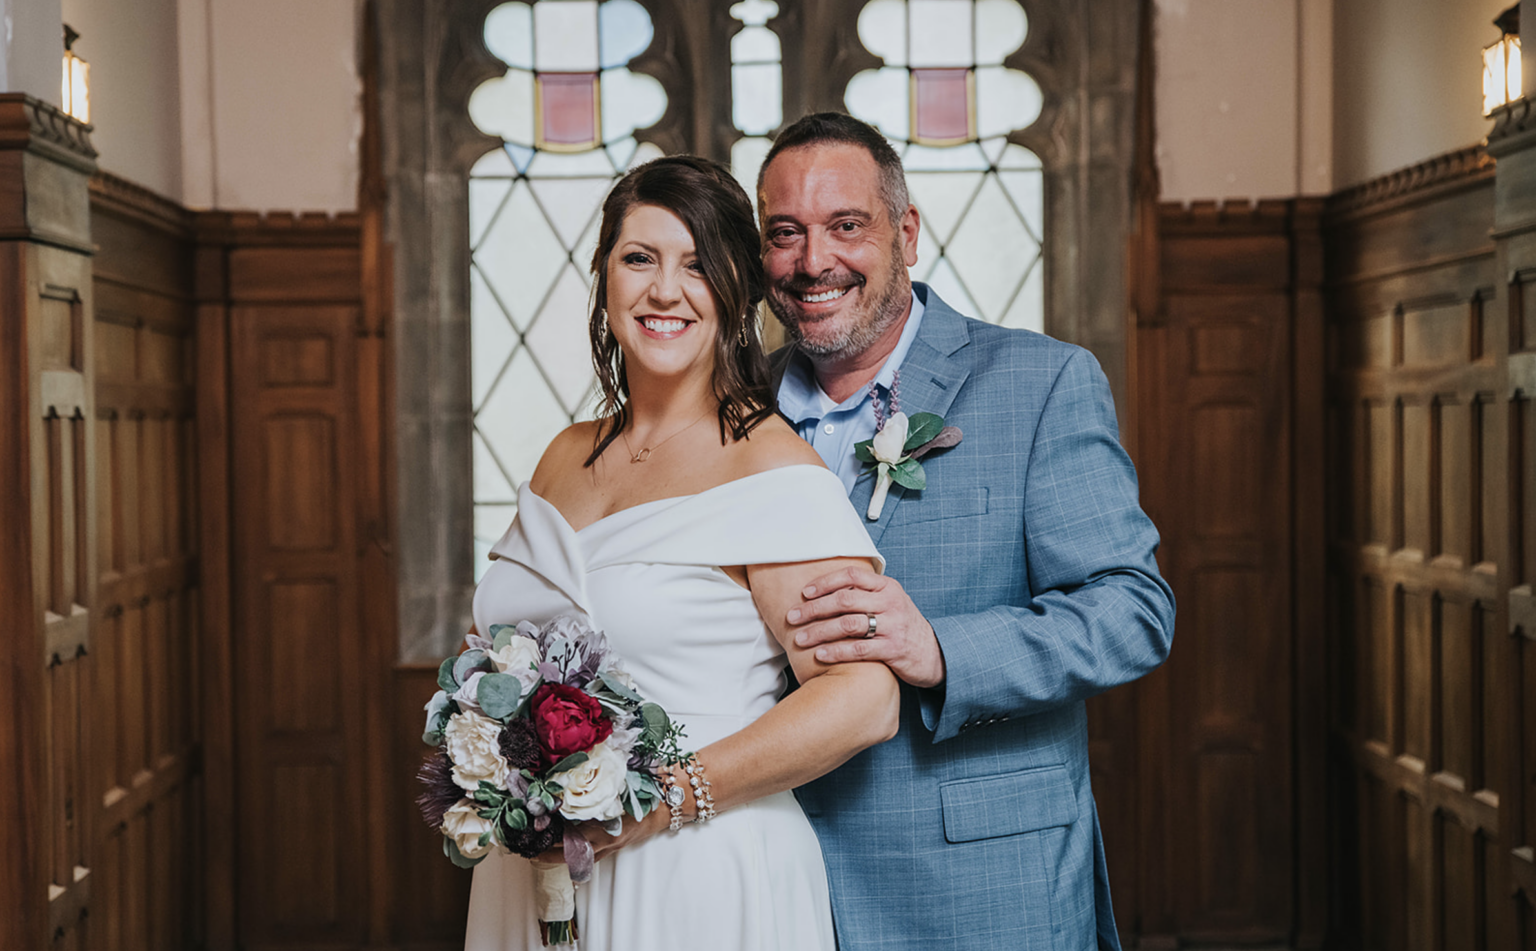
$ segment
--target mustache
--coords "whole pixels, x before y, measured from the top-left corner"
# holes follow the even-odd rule
[[[865,282],[864,278],[851,272],[844,272],[840,274],[821,274],[813,276],[806,274],[795,274],[775,282],[775,286],[786,292],[798,294],[815,289],[827,290],[836,287],[849,287],[862,286]]]

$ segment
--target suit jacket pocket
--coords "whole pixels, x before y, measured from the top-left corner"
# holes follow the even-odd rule
[[[952,519],[984,515],[988,512],[988,488],[984,486],[958,487],[947,490],[936,484],[932,490],[925,490],[923,495],[915,497],[909,495],[903,498],[897,514],[903,523],[913,523],[944,519]]]
[[[986,777],[941,783],[940,791],[945,837],[951,844],[1036,831],[1073,824],[1077,814],[1076,798],[1066,766],[1051,766]]]

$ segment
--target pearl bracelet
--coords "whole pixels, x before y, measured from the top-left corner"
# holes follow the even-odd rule
[[[696,810],[695,822],[704,823],[715,817],[716,813],[714,801],[710,789],[710,781],[706,778],[702,762],[694,755],[684,761],[684,768],[689,777],[689,783],[692,788]]]

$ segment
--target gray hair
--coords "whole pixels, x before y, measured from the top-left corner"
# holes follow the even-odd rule
[[[767,169],[781,152],[796,148],[830,144],[845,144],[861,147],[869,153],[877,166],[879,178],[879,192],[893,226],[897,226],[911,203],[900,158],[885,137],[870,125],[843,113],[823,112],[804,116],[779,133],[759,170],[757,189],[759,196]]]

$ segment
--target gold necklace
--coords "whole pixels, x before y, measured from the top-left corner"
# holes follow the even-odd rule
[[[632,464],[645,462],[655,450],[659,448],[667,442],[696,425],[709,415],[710,410],[706,409],[699,417],[652,446],[643,447],[637,454],[633,449],[627,436],[627,431],[621,430],[620,434],[627,451],[631,456],[630,460]]]

